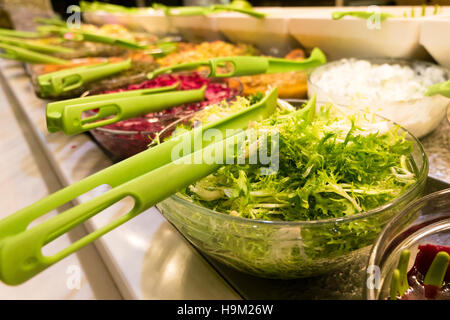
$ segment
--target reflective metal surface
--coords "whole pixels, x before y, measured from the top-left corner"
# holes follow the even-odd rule
[[[209,263],[201,257],[155,208],[151,208],[98,240],[94,243],[113,278],[123,297],[127,299],[239,299],[240,297],[223,279]],[[24,121],[29,127],[29,132],[35,136],[37,147],[45,156],[50,166],[54,171],[63,186],[75,182],[112,164],[99,147],[86,135],[67,137],[62,133],[52,134],[47,132],[44,115],[46,102],[36,97],[21,64],[7,61],[0,61],[0,71],[24,116]],[[97,229],[116,217],[126,212],[127,202],[122,202],[119,206],[111,207],[88,221],[84,225],[88,232]],[[84,201],[96,194],[103,192],[103,188],[97,188],[80,197],[77,201]],[[49,274],[61,278],[57,281],[67,281],[61,275],[52,273],[52,269],[48,269]],[[31,203],[37,199],[29,199],[27,203]],[[53,269],[57,268],[61,264],[56,264]]]

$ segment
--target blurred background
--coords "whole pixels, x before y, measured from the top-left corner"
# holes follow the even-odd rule
[[[450,0],[363,0],[248,0],[254,6],[342,6],[355,6],[378,5],[420,5],[424,4],[431,5],[437,4],[442,5],[450,5]],[[72,0],[0,0],[0,7],[17,10],[19,8],[27,8],[33,12],[36,7],[43,12],[52,7],[54,11],[58,13],[63,17],[67,16],[66,10],[69,5],[77,5],[80,1]],[[189,5],[202,5],[206,6],[215,3],[229,3],[231,0],[144,0],[107,0],[102,2],[124,5],[125,6],[134,6],[138,7],[151,6],[152,2],[162,3],[166,5],[176,6]]]
[[[442,5],[450,5],[450,0],[371,0],[373,1],[365,0],[248,0],[254,6],[333,6],[337,5],[354,6],[379,5],[420,5],[424,4],[431,5],[437,4]],[[228,3],[232,0],[156,0],[111,0],[107,1],[100,1],[109,3],[118,4],[126,6],[150,6],[154,2],[175,6],[188,5],[209,5],[215,3]],[[68,0],[52,0],[51,2],[54,10],[64,16],[66,8],[69,5],[78,3],[78,1]]]
[[[431,5],[435,4],[446,5],[450,4],[450,0],[371,0],[373,1],[365,0],[249,0],[250,3],[255,6],[325,6],[344,5],[353,6],[376,5],[418,5],[427,4]],[[144,0],[111,0],[107,1],[100,1],[104,2],[129,6],[149,6],[153,2],[162,3],[168,5],[208,5],[214,3],[227,3],[231,1],[227,0],[162,0],[158,1]],[[78,1],[57,0],[53,0],[52,3],[56,11],[56,7],[66,8],[68,5],[77,3]]]
[[[0,0],[0,23],[1,27],[8,27],[10,19],[15,27],[25,30],[34,28],[33,17],[38,16],[52,16],[54,11],[64,19],[68,17],[71,13],[67,13],[67,10],[70,5],[78,5],[80,1],[74,0]],[[247,0],[254,6],[357,6],[380,5],[397,5],[401,6],[418,5],[450,5],[450,0],[374,0],[370,1],[366,0]],[[141,7],[150,6],[154,3],[160,3],[171,6],[194,5],[207,6],[216,3],[228,4],[232,0],[130,0],[100,0],[99,2],[118,4],[125,6]]]

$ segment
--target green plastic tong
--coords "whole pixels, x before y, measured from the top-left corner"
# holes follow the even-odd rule
[[[0,35],[15,37],[22,38],[37,38],[41,37],[41,34],[37,32],[21,31],[20,30],[8,29],[0,28]]]
[[[176,43],[175,37],[167,37],[157,42],[157,48],[151,48],[148,46],[130,40],[95,34],[95,33],[74,29],[70,29],[64,26],[54,25],[44,25],[37,28],[40,34],[45,35],[56,33],[63,37],[67,33],[73,33],[75,36],[74,41],[88,41],[120,46],[130,49],[136,49],[145,50],[144,53],[159,57],[164,56],[172,52],[176,51],[178,47]]]
[[[151,55],[155,58],[158,58],[163,57],[169,54],[178,50],[178,44],[175,42],[161,42],[159,43],[158,43],[156,48],[148,49],[143,52],[144,53],[150,55]]]
[[[72,31],[71,29],[71,32],[75,32],[77,35],[81,35],[83,40],[86,41],[96,42],[108,44],[112,45],[121,46],[130,49],[147,49],[148,47],[147,45],[143,45],[136,42],[130,40],[112,37],[108,36],[100,35],[94,33],[83,31]]]
[[[389,18],[399,18],[404,17],[404,18],[408,17],[408,12],[404,10],[403,16],[397,15],[392,14],[384,12],[357,11],[336,11],[332,13],[332,20],[340,20],[346,16],[350,16],[367,20],[376,15],[379,17],[381,22]],[[435,4],[432,15],[437,15],[440,11],[440,6]],[[424,4],[421,9],[421,13],[420,16],[426,16],[426,12],[427,6]],[[414,7],[411,7],[410,17],[414,17],[416,16]]]
[[[408,282],[408,267],[410,256],[410,250],[406,249],[401,252],[399,262],[397,268],[393,272],[390,287],[390,300],[396,300],[407,292],[410,286]],[[450,256],[446,251],[441,251],[436,254],[423,280],[424,285],[433,286],[440,289],[450,263]]]
[[[305,70],[316,67],[326,63],[326,58],[323,52],[318,48],[314,48],[311,53],[310,57],[301,61],[297,61],[279,58],[275,58],[254,56],[238,56],[222,57],[201,61],[180,64],[158,69],[147,74],[147,78],[151,79],[161,74],[187,70],[194,70],[201,66],[208,66],[210,70],[208,77],[227,77],[251,75],[266,73],[276,73]],[[233,70],[226,72],[221,72],[220,67],[228,66],[231,65]]]
[[[73,90],[87,83],[121,72],[130,68],[131,66],[131,59],[127,59],[116,63],[103,62],[98,64],[67,69],[40,75],[38,78],[38,82],[43,97],[50,96],[56,96],[64,92]]]
[[[131,7],[127,7],[119,5],[95,1],[91,2],[85,1],[80,1],[79,4],[80,7],[82,12],[102,11],[116,13],[134,13],[138,12],[142,8]]]
[[[232,11],[237,12],[248,15],[252,17],[260,19],[264,18],[267,14],[255,11],[250,4],[247,6],[239,5],[245,1],[234,1],[230,4],[226,5],[217,4],[209,6],[210,7],[194,6],[172,7],[157,3],[153,3],[152,8],[156,10],[160,10],[164,11],[165,15],[170,16],[195,16],[208,15],[214,13],[228,11]]]
[[[374,16],[375,15],[379,16],[381,22],[387,19],[387,18],[396,17],[395,15],[383,12],[378,13],[366,11],[334,11],[336,12],[332,12],[332,19],[335,20],[339,20],[345,17],[346,16],[350,16],[367,20]]]
[[[2,42],[0,40],[0,48],[6,52],[4,53],[0,53],[0,57],[11,60],[16,60],[29,63],[48,64],[65,64],[69,63],[69,61],[62,59],[57,58],[49,55],[37,52],[20,47]]]
[[[163,110],[170,107],[204,100],[205,86],[200,89],[192,90],[173,91],[180,85],[177,83],[171,86],[158,88],[137,90],[115,93],[98,95],[55,102],[48,104],[46,110],[47,129],[51,132],[63,131],[67,135],[76,134],[102,126],[103,126],[149,113]],[[83,113],[96,110],[89,117],[83,118]]]
[[[85,31],[81,29],[76,29],[74,28],[70,29],[65,26],[49,25],[44,25],[37,28],[38,32],[43,35],[47,35],[52,33],[56,33],[63,37],[68,33],[73,33],[75,37],[73,40],[84,41],[88,41],[95,42],[124,47],[130,49],[148,49],[148,45],[143,45],[131,40],[113,37],[104,35],[100,35],[92,32]]]
[[[23,39],[16,38],[8,36],[0,35],[0,43],[5,43],[19,47],[20,47],[34,51],[44,53],[70,53],[75,51],[73,49],[59,46],[44,44],[33,42],[28,42]]]
[[[57,16],[55,16],[51,18],[44,18],[40,17],[33,19],[34,22],[40,24],[51,25],[62,26],[66,26],[67,24],[67,23]]]
[[[108,44],[112,45],[121,46],[130,49],[135,49],[146,50],[144,53],[153,55],[158,57],[166,55],[176,50],[177,50],[177,44],[173,41],[174,37],[167,37],[167,41],[159,41],[157,48],[150,48],[149,46],[140,44],[136,42],[130,40],[95,34],[96,33],[87,32],[79,30],[70,29],[66,27],[51,25],[46,25],[44,26],[39,26],[38,31],[42,34],[57,33],[63,36],[67,33],[74,33],[75,37],[74,40],[81,41],[88,41]]]
[[[445,81],[447,82],[443,82],[435,84],[429,87],[428,88],[426,93],[424,94],[427,96],[431,96],[439,94],[444,96],[448,98],[450,98],[450,81]]]
[[[221,149],[223,155],[229,154],[222,149],[234,146],[235,140],[246,131],[234,131],[234,135],[228,129],[246,129],[250,121],[262,120],[275,111],[277,103],[277,92],[275,87],[261,101],[237,113],[203,127],[198,127],[179,136],[140,153],[84,179],[49,196],[15,213],[0,221],[0,278],[5,284],[16,285],[29,279],[38,273],[131,219],[140,213],[192,183],[217,170],[222,165],[208,162],[195,163],[194,159],[203,159],[201,152],[214,154],[214,150]],[[70,245],[54,255],[43,256],[42,247],[125,197],[132,197],[136,203],[131,211]],[[99,186],[108,184],[112,189],[95,198],[67,210],[37,225],[27,229],[31,222],[49,212]],[[180,145],[181,141],[190,141],[191,153],[174,162],[172,156],[173,149]],[[203,138],[203,132],[212,128],[220,130],[227,139],[220,141],[212,141]],[[196,142],[199,138],[202,143],[203,149]]]
[[[410,250],[403,250],[400,255],[400,256],[397,268],[394,271],[392,277],[390,291],[390,298],[395,301],[397,295],[401,296],[408,290],[409,286],[407,277],[408,269],[408,265],[410,257]]]

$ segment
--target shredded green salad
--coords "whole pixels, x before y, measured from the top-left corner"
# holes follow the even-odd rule
[[[315,101],[311,101],[299,111],[286,104],[267,120],[250,125],[259,136],[277,133],[279,159],[278,170],[270,174],[262,174],[262,164],[236,164],[224,165],[216,172],[183,190],[181,194],[189,200],[202,206],[226,214],[251,219],[278,221],[309,221],[349,216],[378,207],[401,195],[410,185],[416,182],[416,175],[410,158],[412,143],[405,138],[405,132],[400,133],[399,128],[368,113],[351,114],[331,104],[326,104],[317,109]],[[235,102],[216,105],[199,114],[196,120],[206,122],[222,117],[225,110],[236,111],[240,108],[244,108],[262,97],[258,95],[249,99],[240,98]]]

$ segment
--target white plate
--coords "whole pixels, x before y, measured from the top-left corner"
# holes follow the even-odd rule
[[[83,13],[83,17],[86,22],[100,25],[103,24],[120,24],[132,30],[146,31],[153,34],[160,35],[164,35],[168,33],[176,33],[177,31],[173,24],[172,17],[166,17],[164,13],[159,10],[147,9],[135,14],[119,13],[109,13],[101,11]]]
[[[207,16],[175,16],[171,17],[173,22],[174,27],[175,27],[183,38],[188,41],[191,42],[212,41],[217,40],[225,40],[224,35],[218,30],[217,24],[216,15],[211,15]]]
[[[289,17],[287,8],[283,9],[279,8],[256,8],[255,11],[269,13],[264,19],[259,19],[238,13],[233,12],[221,13],[216,15],[217,25],[218,29],[232,42],[239,43],[246,43],[254,45],[264,53],[276,56],[282,56],[292,49],[298,46],[294,38],[288,32],[288,25]]]
[[[420,26],[424,18],[390,18],[378,24],[375,20],[369,22],[363,19],[348,17],[338,20],[331,19],[331,12],[338,10],[345,11],[349,9],[326,8],[319,10],[307,10],[295,13],[289,18],[288,30],[295,38],[307,48],[320,47],[325,53],[330,61],[347,57],[369,58],[380,58],[387,57],[409,59],[429,59],[428,52],[419,44]],[[380,12],[389,12],[395,14],[400,14],[406,9],[398,8],[394,10],[379,6]],[[367,6],[353,9],[351,10],[367,10]]]

